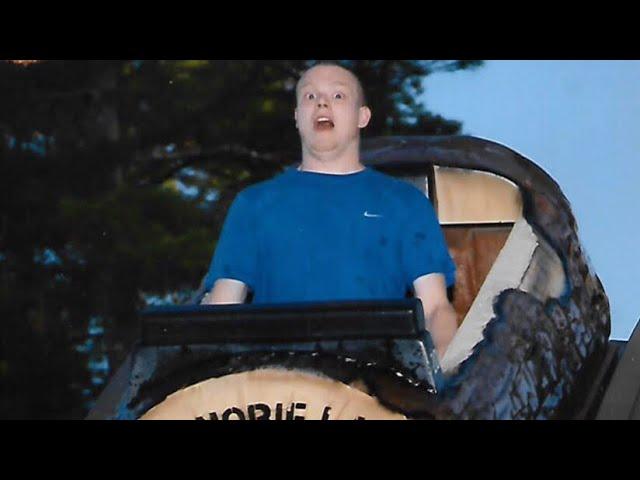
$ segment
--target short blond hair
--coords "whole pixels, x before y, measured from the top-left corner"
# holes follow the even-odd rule
[[[337,67],[345,71],[350,74],[355,81],[361,108],[362,107],[367,105],[366,98],[364,90],[362,83],[356,74],[351,70],[336,62],[330,61],[322,61],[315,64],[303,71],[296,85],[295,91],[296,93],[296,98],[298,98],[299,93],[299,89],[301,82],[307,73],[311,70],[317,67],[324,66],[330,66]]]

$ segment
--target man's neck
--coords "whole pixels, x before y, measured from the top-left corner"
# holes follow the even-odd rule
[[[314,153],[303,150],[303,160],[298,170],[311,172],[335,174],[346,174],[355,173],[361,171],[365,168],[361,162],[359,156],[359,151],[345,152],[340,156],[330,152],[324,153]]]

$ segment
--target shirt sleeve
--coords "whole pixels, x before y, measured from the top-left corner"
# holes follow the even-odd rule
[[[241,191],[236,197],[229,210],[219,237],[210,265],[205,284],[205,288],[208,293],[218,279],[230,279],[240,281],[244,283],[254,290],[255,285],[257,258],[256,229],[255,231],[253,209]]]
[[[455,264],[450,256],[444,235],[430,200],[421,193],[416,191],[418,196],[408,209],[409,216],[405,232],[402,236],[402,260],[407,288],[411,289],[415,280],[427,274],[440,273],[444,275],[447,287],[453,286],[455,282]]]

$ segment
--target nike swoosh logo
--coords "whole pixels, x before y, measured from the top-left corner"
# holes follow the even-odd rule
[[[371,214],[367,211],[365,211],[364,216],[368,218],[380,218],[383,216],[381,215],[375,214]]]

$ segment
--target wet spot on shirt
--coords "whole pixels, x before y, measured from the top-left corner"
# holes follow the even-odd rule
[[[382,236],[381,238],[380,236],[380,240],[379,242],[381,246],[386,246],[388,244],[388,240],[386,236]]]
[[[229,265],[225,264],[222,269],[224,274],[226,275],[230,275],[231,273],[231,267]]]
[[[419,233],[414,234],[413,239],[413,243],[416,247],[417,248],[422,248],[424,245],[424,243],[427,238],[427,236],[423,233],[417,232]]]
[[[426,240],[426,235],[423,233],[418,232],[418,233],[415,234],[414,237],[415,244],[420,244]]]

